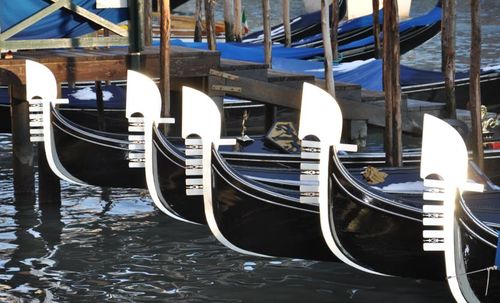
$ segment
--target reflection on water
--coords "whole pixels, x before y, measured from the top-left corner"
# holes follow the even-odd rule
[[[212,237],[207,227],[177,222],[159,213],[145,193],[135,190],[114,189],[103,199],[101,188],[62,184],[62,205],[59,213],[57,206],[40,206],[34,201],[13,202],[12,171],[10,165],[10,136],[0,136],[0,302],[16,302],[20,299],[27,299],[31,302],[88,302],[92,301],[133,302],[304,302],[331,302],[387,300],[388,298],[408,300],[414,302],[441,302],[450,300],[446,283],[369,276],[353,270],[342,264],[286,259],[263,259],[240,255],[225,248]]]

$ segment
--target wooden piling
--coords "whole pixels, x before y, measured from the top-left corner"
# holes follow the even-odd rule
[[[291,34],[290,15],[290,0],[283,0],[283,22],[285,37],[285,42],[284,40],[285,47],[290,47],[291,45]]]
[[[234,0],[234,29],[233,27],[234,33],[234,37],[235,41],[240,42],[242,41],[242,4],[241,0]]]
[[[380,30],[379,13],[379,9],[380,5],[379,0],[374,0],[372,1],[373,13],[373,33],[375,45],[374,50],[374,58],[379,59],[381,54],[381,49],[380,40],[379,35],[380,37]]]
[[[471,0],[471,41],[470,64],[470,103],[469,105],[471,113],[472,127],[472,140],[473,158],[477,165],[482,169],[484,169],[484,153],[482,133],[481,116],[480,110],[481,104],[480,77],[481,45],[480,9],[480,0]]]
[[[456,109],[455,86],[455,73],[456,69],[455,65],[456,43],[456,0],[442,0],[446,8],[442,10],[442,21],[441,25],[442,37],[442,68],[444,76],[445,84],[446,107],[447,117],[452,119],[456,119]]]
[[[171,23],[170,4],[170,0],[161,0],[160,11],[161,20],[160,23],[160,90],[162,97],[162,115],[165,117],[169,117],[171,112],[170,95],[170,39]]]
[[[144,3],[144,42],[145,46],[151,46],[153,41],[152,38],[152,10],[153,12],[152,0],[145,0]]]
[[[272,68],[272,41],[271,36],[270,13],[270,4],[269,0],[262,0],[263,17],[264,37],[264,46],[265,64],[267,64],[269,68]]]
[[[333,59],[337,59],[338,57],[338,36],[339,14],[339,0],[332,0],[332,8],[331,29],[331,33],[332,55]]]
[[[144,8],[144,0],[128,0],[129,12],[130,17],[129,24],[129,36],[130,68],[134,70],[141,70],[141,60],[140,54],[144,49],[144,43],[145,39],[144,32]]]
[[[326,89],[331,95],[335,97],[335,87],[333,75],[333,58],[330,34],[329,9],[328,5],[327,0],[321,0],[321,22],[323,43],[325,60],[324,59],[325,71],[325,75]]]
[[[225,38],[226,42],[233,42],[234,40],[234,35],[233,25],[234,21],[233,12],[233,1],[231,0],[224,0],[224,16],[225,34]]]
[[[384,13],[383,30],[384,34],[383,41],[383,78],[385,97],[386,118],[385,137],[384,142],[387,164],[391,166],[402,166],[402,137],[401,104],[400,73],[400,55],[399,32],[399,26],[398,5],[397,0],[384,0],[383,4],[384,8]]]
[[[216,42],[215,23],[215,19],[214,15],[216,0],[205,0],[204,4],[205,6],[206,29],[207,39],[208,49],[211,50],[216,50]]]
[[[29,105],[26,101],[26,86],[17,83],[9,85],[11,112],[12,146],[13,183],[14,187],[14,198],[16,204],[21,204],[27,201],[34,201],[35,197],[34,174],[34,152],[32,144],[30,141],[29,114]]]
[[[203,29],[202,22],[202,0],[196,0],[195,7],[194,17],[195,19],[194,41],[195,42],[201,42],[202,40],[202,27]]]

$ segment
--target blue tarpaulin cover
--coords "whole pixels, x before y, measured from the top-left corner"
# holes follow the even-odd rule
[[[88,23],[86,19],[64,8],[62,8],[47,16],[26,29],[15,35],[10,39],[40,39],[77,37],[94,31],[100,28],[98,25]],[[0,31],[4,32],[29,17],[54,3],[49,0],[23,0],[19,1],[9,0],[0,0]],[[128,11],[126,8],[120,9],[96,9],[96,0],[73,0],[72,3],[80,6],[91,12],[100,16],[114,23],[118,23],[128,19]]]

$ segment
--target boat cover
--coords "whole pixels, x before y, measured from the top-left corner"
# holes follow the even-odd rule
[[[101,27],[91,23],[67,9],[62,8],[40,20],[31,26],[15,35],[11,39],[33,39],[64,38],[76,37],[96,31]],[[20,1],[6,0],[0,1],[0,30],[4,32],[29,17],[54,3],[48,0],[24,0]],[[124,8],[120,9],[95,9],[96,0],[73,0],[72,3],[80,6],[89,11],[114,23],[118,23],[128,19],[128,9]]]

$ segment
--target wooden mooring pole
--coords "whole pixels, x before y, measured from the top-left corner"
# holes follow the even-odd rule
[[[234,29],[233,27],[234,33],[234,37],[235,41],[240,42],[242,41],[242,4],[241,0],[234,0]]]
[[[285,42],[284,40],[285,47],[290,47],[291,45],[291,34],[290,15],[290,0],[283,0],[283,22],[285,37]]]
[[[379,13],[379,9],[380,5],[379,0],[374,0],[372,1],[373,13],[373,33],[375,45],[374,52],[374,58],[379,59],[381,54],[381,49],[380,40],[379,35],[380,37],[380,30]]]
[[[145,31],[144,27],[145,23],[144,19],[145,15],[144,13],[145,11],[144,0],[128,0],[129,13],[130,17],[129,24],[129,46],[130,60],[129,65],[131,69],[139,71],[141,68],[141,53],[144,49],[145,39]]]
[[[30,141],[29,114],[29,105],[26,101],[26,86],[16,83],[9,86],[11,110],[12,148],[13,181],[14,189],[14,198],[16,204],[31,203],[35,200],[34,171],[34,152],[32,144]]]
[[[152,11],[153,9],[152,0],[145,0],[144,3],[144,40],[145,46],[151,46],[153,41],[152,38]]]
[[[480,0],[471,0],[471,41],[470,64],[470,101],[469,105],[471,113],[472,127],[472,140],[473,158],[477,165],[482,169],[484,169],[484,153],[481,120],[481,102],[480,79],[481,44],[480,8]]]
[[[170,4],[170,0],[161,0],[160,11],[161,20],[160,23],[160,90],[162,97],[162,115],[165,117],[169,117],[171,113],[170,94],[170,39],[171,23]]]
[[[330,32],[329,9],[328,5],[327,0],[321,0],[321,22],[323,43],[325,60],[324,59],[325,73],[326,89],[331,95],[335,97],[335,87],[333,75],[333,58]]]
[[[195,42],[201,42],[202,40],[202,27],[203,29],[202,22],[202,0],[196,0],[195,7],[195,11],[194,15],[195,19],[194,41]]]
[[[383,79],[385,96],[386,122],[384,143],[386,155],[387,164],[391,166],[402,166],[402,132],[401,109],[400,72],[400,55],[399,32],[399,26],[398,5],[397,0],[384,0],[383,4],[384,8],[384,13],[383,30],[384,34],[383,41]]]
[[[331,32],[332,50],[332,55],[333,59],[337,59],[338,57],[338,36],[339,14],[339,0],[333,0],[331,6],[332,4]]]
[[[225,38],[226,42],[233,42],[234,40],[234,29],[233,31],[234,23],[233,25],[234,21],[233,12],[234,14],[233,7],[233,1],[231,0],[224,0],[224,16],[225,34]]]
[[[216,0],[205,0],[206,1],[204,3],[205,7],[206,28],[208,49],[211,50],[216,50],[216,42],[215,23],[215,19],[214,15]]]
[[[442,40],[442,68],[444,76],[445,84],[446,107],[447,117],[452,119],[456,119],[456,109],[455,86],[455,76],[456,68],[455,64],[456,50],[456,0],[443,0],[443,4],[447,8],[442,10],[442,21],[441,26]]]
[[[272,41],[271,36],[270,13],[270,4],[269,0],[262,0],[263,16],[264,39],[264,48],[265,60],[265,64],[267,64],[269,68],[272,68]]]

